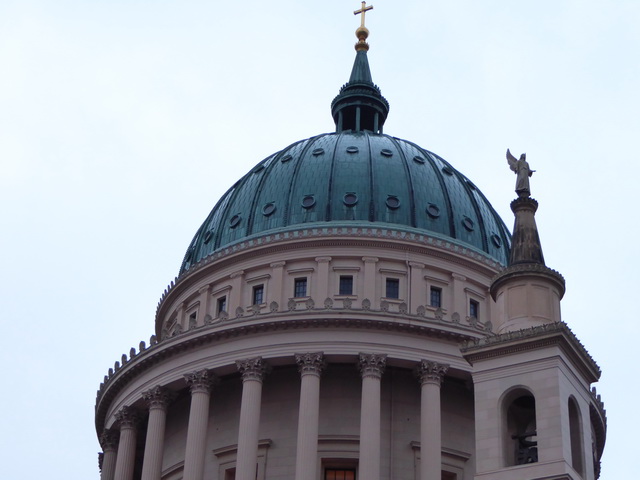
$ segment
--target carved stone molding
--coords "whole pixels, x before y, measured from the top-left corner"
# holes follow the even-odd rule
[[[205,368],[204,370],[196,371],[184,375],[185,380],[190,389],[191,394],[199,392],[210,393],[216,379],[215,375]]]
[[[243,381],[253,380],[262,382],[264,375],[269,372],[269,367],[267,363],[263,361],[262,356],[253,358],[236,361],[236,365],[242,376]]]
[[[125,406],[115,414],[116,421],[119,425],[121,430],[127,428],[136,428],[139,421],[140,417],[138,410],[132,407]]]
[[[369,377],[373,377],[379,379],[381,378],[385,368],[387,355],[385,354],[375,354],[359,353],[359,367],[362,377],[362,378]]]
[[[166,411],[167,407],[175,397],[175,394],[170,390],[165,387],[157,386],[153,388],[142,393],[143,398],[147,404],[150,410],[155,409],[160,409]]]
[[[319,376],[326,365],[324,359],[323,352],[316,352],[312,353],[295,354],[295,358],[298,365],[301,376],[311,374]]]
[[[422,360],[417,369],[417,375],[422,385],[430,383],[440,386],[443,378],[447,371],[448,371],[449,365],[426,360]]]
[[[100,436],[99,441],[104,453],[105,452],[110,451],[115,451],[117,448],[119,440],[119,436],[118,432],[112,429],[105,429]]]

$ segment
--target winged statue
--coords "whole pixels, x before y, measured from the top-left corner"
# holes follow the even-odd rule
[[[516,173],[517,177],[515,190],[519,197],[529,197],[531,193],[530,188],[529,179],[535,170],[531,170],[527,161],[526,160],[526,153],[521,154],[520,158],[516,159],[511,153],[509,149],[507,149],[506,156],[507,160],[512,171]]]

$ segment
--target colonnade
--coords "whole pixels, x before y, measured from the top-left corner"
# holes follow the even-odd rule
[[[295,480],[316,480],[318,456],[318,439],[321,373],[326,365],[322,351],[294,355],[301,377],[295,474]],[[380,480],[381,436],[381,381],[386,365],[386,355],[359,353],[359,365],[362,381],[359,457],[359,479]],[[260,416],[263,378],[269,372],[269,366],[260,356],[235,362],[243,382],[239,427],[235,480],[256,480]],[[440,384],[449,366],[422,359],[416,370],[421,387],[421,410],[420,433],[421,449],[420,480],[441,480],[441,429]],[[207,369],[184,375],[191,397],[183,475],[183,480],[203,480],[206,452],[210,399],[217,378]],[[115,414],[120,433],[113,429],[104,431],[100,439],[103,451],[101,480],[133,480],[135,462],[137,426],[140,420],[140,412],[130,407],[124,407]],[[142,469],[142,480],[160,480],[161,476],[167,408],[174,397],[172,392],[160,385],[142,394],[149,410],[147,432]]]

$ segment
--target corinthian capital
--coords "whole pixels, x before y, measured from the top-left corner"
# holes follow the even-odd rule
[[[263,361],[262,357],[257,357],[253,358],[236,361],[236,365],[242,376],[243,382],[249,380],[255,380],[261,382],[265,374],[268,373],[269,367],[267,363]]]
[[[419,365],[417,370],[417,374],[422,385],[430,383],[440,386],[443,378],[447,371],[448,371],[449,365],[426,360],[422,360]]]
[[[299,370],[302,376],[309,374],[320,376],[321,373],[325,366],[323,352],[317,352],[311,353],[295,354],[296,363],[298,364]]]
[[[359,353],[359,366],[362,378],[369,377],[380,379],[385,369],[387,355],[383,354],[373,354]]]
[[[120,425],[120,429],[127,428],[136,428],[137,425],[140,419],[140,416],[138,410],[132,407],[125,406],[115,414],[116,421]]]
[[[105,429],[100,436],[99,441],[104,453],[105,452],[110,451],[115,451],[117,448],[119,437],[118,432],[111,429]]]
[[[191,394],[201,392],[206,393],[210,393],[212,387],[216,379],[215,375],[208,370],[204,369],[199,371],[195,371],[184,375],[185,380],[190,389]]]
[[[161,409],[165,411],[168,406],[175,396],[173,392],[164,387],[160,386],[155,387],[142,393],[143,398],[146,402],[150,410],[153,409]]]

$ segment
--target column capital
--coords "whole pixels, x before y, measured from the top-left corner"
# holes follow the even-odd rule
[[[324,359],[323,352],[315,352],[309,353],[295,354],[296,363],[298,364],[298,368],[301,376],[311,374],[319,377],[326,365]]]
[[[175,394],[171,391],[165,387],[157,386],[153,388],[142,393],[143,398],[147,404],[150,410],[155,409],[161,409],[165,411],[170,403],[175,398]]]
[[[129,428],[131,429],[135,429],[140,419],[140,415],[137,409],[129,406],[125,406],[120,409],[115,415],[116,420],[119,425],[121,430]]]
[[[281,268],[285,266],[286,265],[286,261],[277,261],[279,262],[274,262],[270,264],[270,267],[273,268]]]
[[[119,439],[119,435],[118,432],[112,429],[105,429],[100,436],[99,442],[104,452],[111,451],[116,451]]]
[[[386,362],[387,354],[375,354],[359,353],[359,367],[362,377],[362,378],[369,377],[380,379],[386,366]]]
[[[421,384],[421,385],[430,384],[434,384],[440,386],[443,378],[447,371],[448,371],[449,365],[426,360],[421,360],[421,361],[417,369],[417,375]]]
[[[263,361],[262,356],[253,358],[236,361],[236,365],[240,373],[241,373],[243,382],[250,380],[254,380],[262,382],[264,376],[269,370],[269,365]]]
[[[197,392],[210,393],[211,390],[216,380],[215,375],[208,370],[204,369],[199,371],[195,371],[184,375],[185,381],[189,387],[192,395]]]

